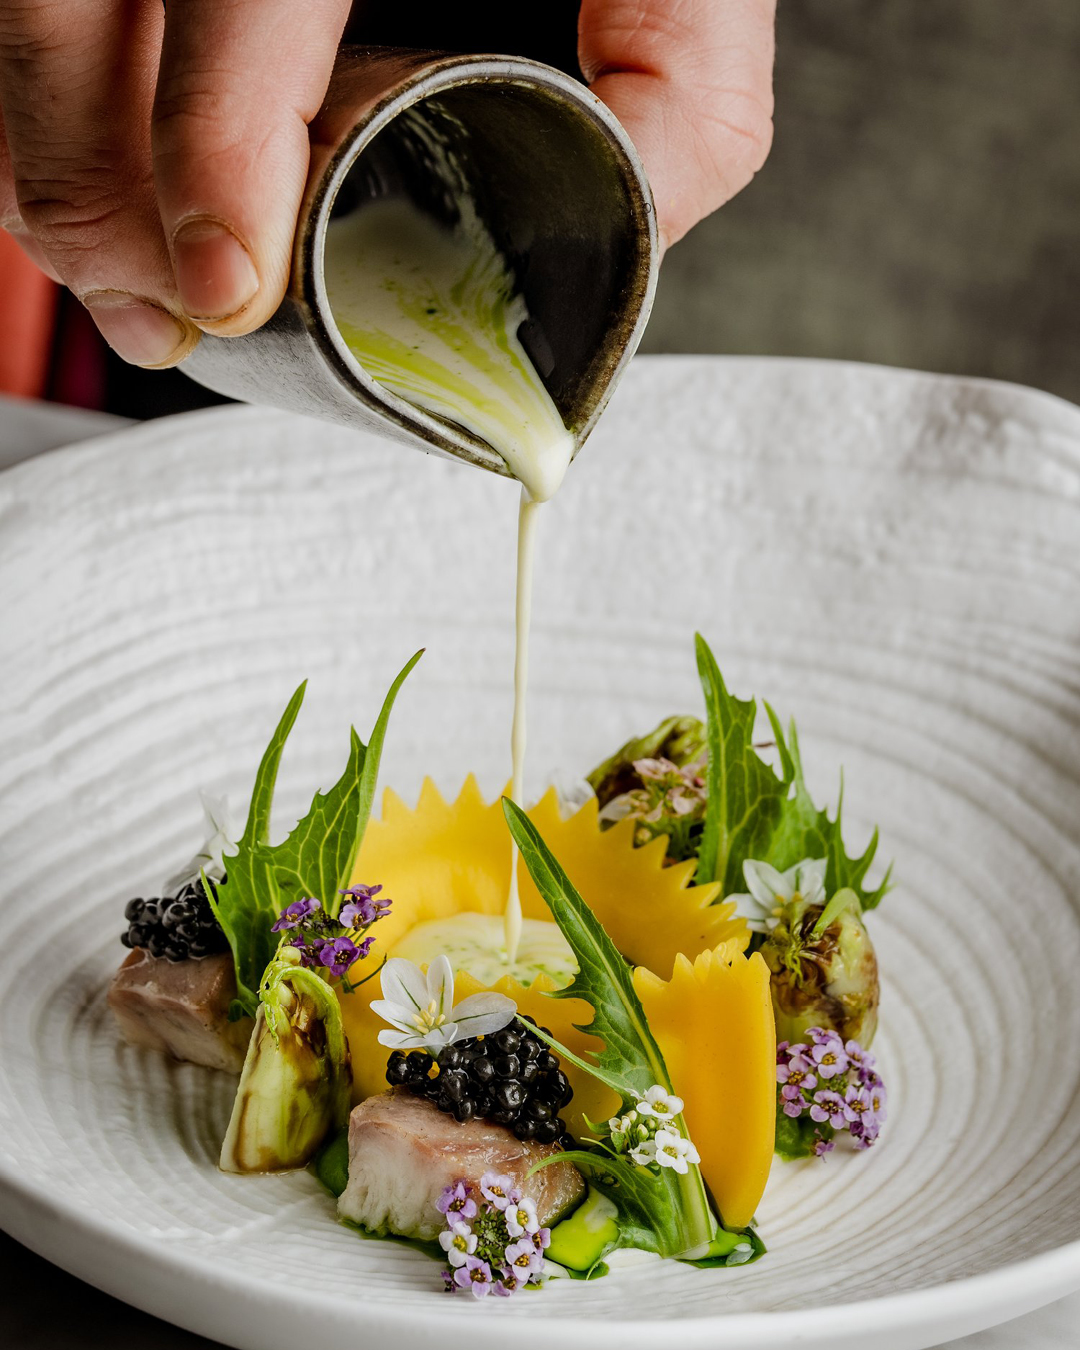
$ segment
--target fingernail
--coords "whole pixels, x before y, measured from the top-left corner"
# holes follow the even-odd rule
[[[174,261],[177,286],[185,311],[196,322],[222,321],[236,314],[249,304],[259,289],[259,276],[249,253],[239,239],[224,223],[207,216],[183,221],[173,236]]]
[[[161,367],[173,364],[179,360],[191,338],[181,322],[162,307],[126,292],[115,290],[102,290],[84,295],[81,300],[90,312],[101,334],[116,353],[127,362],[144,367]]]

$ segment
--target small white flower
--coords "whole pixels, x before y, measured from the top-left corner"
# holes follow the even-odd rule
[[[528,1198],[524,1196],[516,1205],[508,1205],[504,1213],[505,1220],[508,1233],[511,1238],[518,1238],[524,1235],[531,1235],[537,1232],[540,1226],[534,1203]]]
[[[599,812],[598,819],[605,824],[612,824],[617,823],[637,811],[640,804],[637,798],[643,794],[631,793],[625,793],[610,800]]]
[[[808,905],[818,904],[824,900],[827,859],[804,859],[782,873],[767,863],[757,860],[746,860],[743,865],[743,873],[749,892],[730,895],[725,899],[736,902],[737,912],[745,919],[750,929],[757,932],[769,932],[775,928],[785,907],[793,902]]]
[[[477,1246],[478,1239],[465,1222],[455,1221],[448,1229],[439,1235],[439,1243],[447,1254],[447,1258],[451,1267],[458,1267],[464,1264],[466,1258],[474,1253]]]
[[[673,1169],[680,1174],[686,1174],[690,1163],[697,1164],[701,1158],[692,1142],[673,1131],[661,1128],[657,1133],[653,1142],[655,1146],[654,1160],[659,1166]]]
[[[655,1117],[661,1120],[669,1119],[681,1113],[684,1106],[683,1100],[673,1094],[669,1094],[663,1086],[655,1085],[648,1089],[643,1099],[638,1103],[637,1110],[640,1115]]]
[[[630,1153],[631,1160],[639,1166],[648,1167],[656,1161],[657,1144],[655,1138],[648,1138],[636,1146]]]
[[[395,1029],[378,1032],[378,1043],[391,1048],[407,1050],[422,1048],[436,1055],[446,1046],[460,1039],[491,1034],[507,1025],[516,1015],[516,1004],[504,995],[493,992],[478,993],[453,1006],[454,975],[446,955],[439,955],[430,963],[426,974],[418,965],[404,958],[388,958],[381,970],[381,987],[384,998],[371,1003],[371,1009]]]
[[[197,880],[203,871],[209,880],[219,883],[226,871],[224,852],[235,848],[235,827],[230,817],[227,798],[213,796],[200,789],[200,798],[204,813],[206,840],[199,851],[184,868],[165,881],[162,892],[167,895],[174,895],[186,885]]]
[[[638,1119],[637,1111],[632,1110],[620,1117],[614,1117],[609,1119],[608,1126],[610,1132],[625,1134],[629,1132]]]

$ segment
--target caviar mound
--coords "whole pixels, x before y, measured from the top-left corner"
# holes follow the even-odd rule
[[[526,1023],[534,1025],[531,1018],[521,1018],[514,1024],[486,1037],[470,1038],[444,1047],[436,1057],[424,1051],[395,1051],[388,1060],[386,1078],[391,1087],[403,1087],[416,1096],[423,1097],[461,1123],[481,1118],[507,1126],[518,1140],[574,1147],[573,1139],[559,1113],[570,1101],[574,1093],[558,1059]]]
[[[132,899],[125,907],[124,915],[130,925],[121,935],[122,944],[129,949],[145,949],[153,956],[175,962],[206,957],[228,951],[228,941],[216,918],[200,881],[192,881],[183,887],[176,896],[145,900],[141,898]],[[207,883],[216,898],[217,890],[214,882],[208,879]]]

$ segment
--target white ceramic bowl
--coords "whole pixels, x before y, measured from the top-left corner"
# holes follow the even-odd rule
[[[447,1334],[473,1346],[648,1347],[920,1347],[1000,1321],[1080,1286],[1080,918],[1080,412],[1015,388],[810,363],[666,359],[639,362],[544,520],[533,646],[531,779],[585,767],[666,712],[699,707],[691,640],[695,627],[709,636],[731,685],[798,717],[813,790],[832,799],[844,764],[849,843],[859,847],[876,820],[899,883],[872,921],[885,975],[880,1057],[892,1091],[890,1122],[872,1153],[777,1169],[758,1217],[771,1254],[752,1268],[708,1273],[669,1263],[488,1306],[444,1296],[433,1264],[401,1245],[363,1241],[333,1222],[333,1206],[306,1174],[273,1179],[223,1177],[214,1166],[233,1082],[118,1044],[104,1001],[127,896],[152,893],[198,841],[197,787],[227,788],[240,807],[272,723],[300,677],[312,682],[283,770],[279,825],[340,768],[350,719],[366,732],[389,678],[418,645],[429,649],[398,703],[382,778],[408,795],[429,771],[450,791],[471,768],[493,792],[507,776],[515,490],[505,481],[316,423],[240,408],[170,419],[31,462],[0,477],[0,671],[0,1219],[15,1236],[75,1273],[148,1310],[240,1348],[424,1346]]]

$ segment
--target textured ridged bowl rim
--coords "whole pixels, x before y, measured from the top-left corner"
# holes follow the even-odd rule
[[[678,1320],[678,1338],[682,1347],[771,1346],[787,1338],[792,1345],[826,1343],[843,1348],[877,1332],[911,1332],[911,1345],[928,1346],[925,1334],[950,1339],[990,1327],[1080,1288],[1080,1239],[1054,1250],[947,1284],[879,1298],[796,1311],[720,1314]],[[70,1272],[172,1321],[160,1298],[132,1299],[129,1291],[143,1283],[150,1272],[167,1278],[179,1271],[258,1301],[264,1307],[302,1323],[307,1316],[325,1317],[329,1311],[344,1322],[354,1322],[362,1294],[351,1300],[270,1284],[246,1273],[231,1272],[223,1281],[213,1263],[188,1256],[172,1247],[156,1248],[72,1204],[58,1201],[39,1186],[27,1183],[0,1161],[0,1187],[24,1201],[28,1209],[8,1231],[43,1256],[56,1260],[56,1246],[33,1240],[34,1219],[60,1224],[96,1245],[94,1261],[58,1261]],[[435,1336],[448,1326],[439,1313],[423,1313],[403,1306],[400,1313],[389,1313],[385,1306],[364,1305],[364,1327],[372,1336],[406,1327]],[[549,1322],[566,1348],[596,1345],[598,1326],[594,1320],[572,1317],[545,1318],[541,1315],[532,1320]],[[621,1346],[656,1350],[656,1324],[608,1319],[603,1325]],[[509,1325],[502,1319],[470,1318],[468,1336],[478,1350],[504,1350]],[[118,1259],[124,1262],[125,1281],[108,1285],[96,1271]],[[199,1331],[208,1336],[216,1335],[211,1323],[199,1321]]]
[[[232,1344],[270,1346],[294,1342],[296,1334],[312,1335],[312,1321],[329,1317],[357,1331],[357,1308],[363,1308],[363,1331],[369,1338],[405,1331],[434,1336],[454,1325],[436,1312],[419,1312],[403,1302],[400,1311],[364,1303],[362,1290],[352,1299],[310,1291],[231,1269],[224,1277],[214,1263],[115,1224],[23,1177],[0,1156],[0,1225],[21,1243],[73,1274],[142,1309],[211,1338],[239,1336]],[[1080,1289],[1080,1243],[1080,1239],[982,1273],[892,1295],[785,1311],[739,1312],[680,1318],[672,1332],[690,1350],[709,1347],[829,1346],[839,1350],[862,1345],[867,1335],[886,1334],[889,1345],[921,1350],[1001,1324]],[[525,1323],[508,1321],[486,1314],[469,1318],[467,1335],[478,1350],[504,1350],[509,1325],[547,1324],[567,1350],[597,1346],[602,1336],[630,1350],[655,1350],[658,1323],[606,1318],[601,1329],[595,1320],[570,1316],[546,1317],[539,1311]],[[1002,381],[895,370],[866,363],[789,358],[732,357],[725,364],[769,361],[769,365],[864,372],[885,371],[903,378],[956,387],[1013,389],[1036,401],[1075,411],[1072,404],[1051,394]],[[152,422],[95,437],[94,450],[111,450],[122,441],[126,449],[142,431],[153,437],[158,429]],[[214,1302],[207,1308],[176,1286],[175,1275],[195,1276]],[[279,1330],[271,1342],[250,1315],[256,1303],[261,1326],[272,1311]],[[234,1327],[215,1314],[223,1295],[235,1305]],[[180,415],[187,424],[220,416],[220,408]],[[0,482],[33,466],[33,460],[0,471]]]

